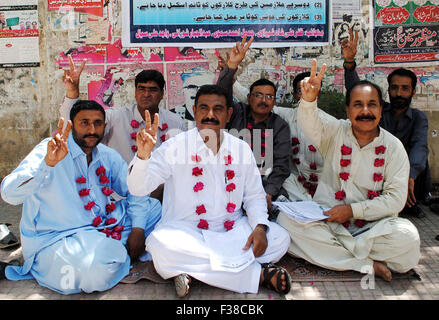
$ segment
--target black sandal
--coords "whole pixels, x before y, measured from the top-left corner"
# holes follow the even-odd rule
[[[264,280],[260,284],[270,289],[282,294],[288,294],[291,288],[291,276],[287,270],[279,266],[270,263],[266,263],[261,265],[263,269],[263,276]],[[281,276],[284,275],[286,284],[285,290],[280,290],[282,287],[282,281]],[[272,285],[271,279],[277,275],[276,282],[276,287]],[[268,270],[273,269],[270,271]]]

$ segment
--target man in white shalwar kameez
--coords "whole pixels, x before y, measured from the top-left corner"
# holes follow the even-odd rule
[[[326,212],[328,219],[303,225],[289,218],[282,211],[279,215],[277,222],[290,232],[292,241],[288,251],[314,264],[333,270],[353,270],[365,273],[374,273],[387,281],[391,281],[391,271],[403,273],[408,271],[418,263],[420,256],[420,241],[417,229],[410,221],[396,216],[404,206],[407,196],[407,184],[410,166],[407,155],[401,142],[388,132],[378,126],[381,117],[382,105],[382,95],[379,87],[367,81],[356,83],[346,95],[347,114],[350,120],[335,120],[323,123],[318,114],[316,99],[326,66],[316,75],[317,65],[314,59],[311,71],[311,75],[302,86],[302,98],[299,104],[298,115],[298,123],[308,139],[317,147],[324,159],[324,167],[314,200],[324,207],[331,209]]]
[[[154,120],[152,129],[149,121],[137,138],[138,152],[129,166],[128,184],[130,192],[135,195],[146,195],[164,182],[164,192],[162,218],[146,241],[147,250],[151,253],[156,270],[165,279],[174,278],[178,297],[182,297],[189,293],[190,276],[210,285],[233,291],[256,293],[260,284],[270,286],[278,292],[287,293],[290,288],[289,274],[285,269],[271,265],[260,265],[265,263],[276,262],[285,254],[290,241],[287,232],[276,224],[268,221],[266,198],[261,179],[250,147],[243,141],[232,136],[222,130],[229,119],[233,110],[223,89],[214,85],[201,86],[196,96],[194,109],[196,128],[180,134],[162,144],[162,146],[151,153],[154,145],[158,121]],[[246,213],[244,217],[242,207]]]

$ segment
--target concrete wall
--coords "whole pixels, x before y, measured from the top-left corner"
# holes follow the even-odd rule
[[[46,0],[39,0],[40,48],[41,66],[37,68],[24,68],[0,69],[0,179],[14,169],[36,144],[49,135],[56,126],[58,119],[58,107],[64,95],[61,79],[62,73],[60,60],[62,53],[80,46],[71,40],[76,31],[74,25],[66,26],[56,26],[56,21],[66,16],[57,12],[48,12]],[[325,87],[343,92],[343,77],[342,62],[339,45],[335,41],[332,46],[318,47],[268,49],[250,49],[238,73],[238,81],[247,88],[253,81],[262,76],[266,76],[279,85],[279,105],[290,105],[291,81],[297,73],[308,70],[312,57],[317,57],[320,64],[324,62],[329,66],[325,79]],[[213,77],[217,75],[218,53],[225,57],[226,49],[216,50],[198,50],[188,57],[167,60],[165,48],[144,48],[139,50],[145,60],[135,65],[127,63],[103,63],[90,66],[90,70],[85,71],[81,83],[81,97],[87,98],[90,91],[89,83],[104,84],[105,72],[111,71],[114,81],[120,74],[124,81],[122,86],[114,92],[113,99],[114,107],[134,101],[133,77],[141,68],[155,68],[163,71],[167,80],[168,91],[162,107],[172,108],[183,101],[181,90],[172,77],[172,71],[199,65]],[[426,111],[430,122],[429,132],[430,162],[434,183],[439,181],[439,66],[411,67],[419,77],[418,93],[413,102],[414,106]],[[371,67],[369,52],[371,44],[369,40],[369,1],[363,0],[362,25],[357,60],[360,77],[374,81],[387,91],[386,76],[393,68],[382,67],[376,68]],[[112,39],[109,44],[114,44],[121,36],[120,1],[111,0],[107,19],[112,28]]]

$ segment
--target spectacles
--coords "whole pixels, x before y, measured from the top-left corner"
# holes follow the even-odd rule
[[[275,96],[270,94],[264,94],[257,92],[255,93],[251,93],[251,95],[258,99],[263,99],[264,97],[269,101],[271,101],[275,99]]]

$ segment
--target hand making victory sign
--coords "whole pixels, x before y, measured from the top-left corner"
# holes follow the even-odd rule
[[[84,68],[86,63],[86,59],[84,59],[79,67],[76,67],[72,58],[71,55],[68,55],[69,63],[69,70],[65,70],[64,72],[63,81],[65,86],[66,92],[66,97],[73,99],[75,99],[79,97],[79,92],[80,76]]]
[[[323,64],[319,73],[317,75],[317,60],[313,59],[311,68],[311,72],[310,77],[305,78],[301,83],[302,99],[308,102],[313,102],[317,97],[320,91],[323,77],[326,70],[326,64]]]
[[[358,30],[353,31],[353,30],[352,26],[349,30],[349,39],[343,39],[341,42],[341,46],[343,50],[343,56],[346,63],[352,63],[355,61],[355,57],[357,52],[358,38]]]
[[[228,59],[227,64],[230,69],[236,69],[245,57],[246,53],[251,45],[254,39],[253,36],[246,44],[247,36],[248,35],[245,35],[242,40],[241,42],[237,42],[235,46],[236,47],[233,47],[229,55],[228,54]]]
[[[149,159],[151,152],[155,145],[157,141],[157,131],[159,124],[159,114],[157,113],[154,114],[154,121],[151,127],[151,120],[149,110],[145,110],[145,128],[139,131],[136,138],[137,148],[137,154],[138,158],[143,159],[141,160]]]
[[[45,157],[45,161],[48,166],[54,167],[58,163],[65,158],[69,151],[67,144],[67,140],[69,135],[72,128],[72,123],[69,119],[66,128],[63,133],[64,122],[64,118],[61,117],[59,121],[57,133],[55,135],[48,143],[46,156]]]

